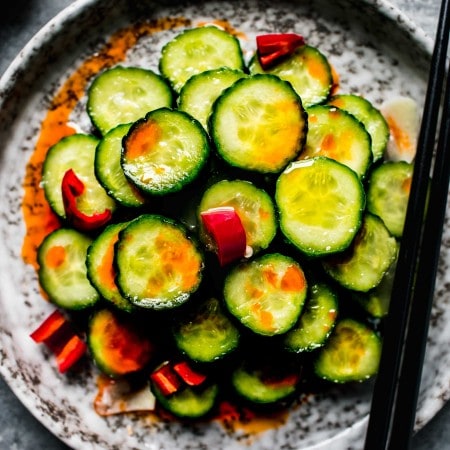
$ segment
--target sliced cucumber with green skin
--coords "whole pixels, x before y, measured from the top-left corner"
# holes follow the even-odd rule
[[[71,310],[80,310],[93,306],[100,298],[99,294],[89,281],[85,262],[88,248],[92,241],[91,238],[73,229],[61,228],[49,234],[43,241],[38,250],[37,258],[39,266],[38,273],[40,285],[47,294],[51,302],[60,307]]]
[[[264,173],[278,173],[292,160],[296,158],[302,149],[306,134],[307,124],[305,112],[300,98],[295,92],[290,84],[273,75],[254,75],[235,82],[230,88],[226,89],[214,103],[209,123],[210,133],[220,156],[231,165],[242,169]]]
[[[235,70],[225,67],[220,68],[203,72],[193,76],[188,80],[181,90],[178,100],[178,108],[188,113],[198,120],[206,130],[208,126],[208,119],[210,115],[213,103],[225,89],[229,87],[237,80],[247,76],[243,71]]]
[[[310,257],[321,256],[342,251],[349,246],[360,227],[365,203],[365,193],[361,181],[354,171],[337,161],[322,156],[310,159],[291,163],[277,180],[275,198],[280,213],[280,228],[288,240],[301,251]]]
[[[268,336],[272,336],[284,333],[293,327],[297,321],[303,307],[307,292],[307,283],[302,269],[296,261],[285,255],[275,253],[268,254],[236,266],[227,276],[224,283],[224,297],[227,308],[243,325],[255,333]]]
[[[95,239],[88,248],[86,262],[88,278],[104,299],[111,303],[121,310],[129,312],[135,310],[134,305],[121,295],[115,281],[116,272],[114,266],[114,246],[118,239],[119,232],[127,226],[128,222],[108,225]]]
[[[120,377],[138,372],[145,368],[150,361],[155,352],[155,347],[150,339],[136,323],[135,319],[128,315],[121,315],[116,311],[105,309],[101,309],[95,311],[90,318],[87,337],[88,345],[92,356],[98,368],[103,372],[112,377]]]
[[[393,284],[395,275],[396,261],[395,261],[389,268],[378,285],[366,293],[353,291],[352,298],[357,301],[360,306],[370,315],[375,318],[380,318],[384,317],[388,314]]]
[[[266,71],[263,70],[256,56],[252,58],[249,68],[250,73],[268,73],[276,75],[282,79],[291,83],[293,87],[301,98],[305,108],[325,101],[329,96],[333,83],[333,79],[331,67],[326,57],[316,48],[311,46],[306,45],[299,48],[290,56]]]
[[[116,66],[103,72],[95,78],[88,91],[87,111],[93,123],[103,135],[120,124],[131,123],[143,117],[150,111],[163,107],[171,107],[173,102],[173,92],[164,78],[150,70],[136,67],[128,67]]]
[[[123,296],[137,306],[152,309],[164,309],[176,307],[187,301],[192,293],[198,289],[202,278],[203,264],[203,257],[198,247],[188,236],[183,226],[168,218],[156,215],[144,214],[130,222],[119,234],[119,240],[116,245],[115,262],[118,273],[116,281]]]
[[[354,381],[365,381],[377,373],[381,354],[381,349],[382,345],[381,340],[374,330],[363,324],[352,319],[344,319],[338,322],[329,339],[323,348],[319,350],[319,353],[314,365],[316,375],[326,380],[336,383],[342,383]]]
[[[364,216],[362,225],[351,246],[343,253],[334,255],[324,259],[322,264],[326,272],[335,280],[347,289],[359,291],[363,292],[367,292],[378,285],[389,268],[397,257],[398,246],[395,238],[391,236],[382,221],[377,217],[368,213]]]
[[[104,211],[108,209],[112,211],[116,208],[116,203],[107,193],[97,179],[94,172],[94,163],[96,147],[99,141],[95,136],[83,134],[75,134],[62,139],[56,144],[49,149],[44,162],[42,173],[42,184],[46,198],[54,212],[61,218],[65,218],[65,212],[61,188],[63,177],[68,170],[72,169],[85,186],[85,190],[82,195],[77,198],[77,207],[83,214],[90,215]]]
[[[398,162],[387,162],[375,168],[370,175],[367,193],[367,207],[370,212],[380,217],[392,235],[398,238],[402,237],[413,172],[413,164],[402,161]]]
[[[231,383],[236,392],[247,401],[260,405],[276,403],[286,399],[294,394],[297,390],[301,374],[301,368],[293,366],[281,360],[267,361],[265,357],[263,361],[254,361],[242,363],[231,373]]]
[[[151,390],[162,407],[179,418],[194,419],[205,416],[214,408],[219,391],[218,384],[208,384],[207,386],[193,387],[185,387],[181,390],[167,396],[162,393],[154,383],[151,383]]]
[[[371,102],[361,96],[350,94],[340,94],[332,97],[328,103],[348,112],[357,118],[365,127],[371,137],[371,145],[373,161],[377,161],[382,158],[385,152],[389,138],[390,131],[386,120],[379,110],[373,106]]]
[[[121,163],[125,176],[141,190],[154,195],[162,195],[179,191],[185,186],[196,178],[205,164],[209,155],[209,145],[208,136],[199,122],[184,112],[166,108],[162,108],[151,112],[143,119],[135,122],[123,140]]]
[[[370,136],[362,124],[355,117],[341,109],[332,106],[324,105],[317,105],[307,109],[308,117],[308,132],[306,144],[304,151],[300,154],[300,159],[306,159],[318,156],[325,156],[340,162],[346,165],[352,169],[361,177],[365,175],[372,162],[371,140]]]
[[[322,283],[316,283],[310,289],[309,296],[299,320],[295,327],[288,332],[283,339],[284,348],[295,353],[309,352],[323,346],[330,335],[336,323],[338,311],[338,302],[336,293],[326,284]]]
[[[123,137],[127,134],[132,124],[122,124],[109,131],[102,139],[97,146],[95,156],[95,174],[97,178],[109,195],[113,198],[120,204],[127,207],[138,207],[145,204],[145,198],[129,180],[125,176],[121,164],[122,142]]]
[[[192,360],[198,362],[212,362],[221,359],[232,352],[238,347],[240,339],[240,332],[230,320],[223,309],[218,299],[214,298],[210,298],[182,316],[173,328],[173,333],[177,347]]]
[[[267,248],[275,236],[277,231],[277,220],[273,202],[267,192],[244,180],[223,180],[214,184],[207,189],[203,195],[198,209],[200,213],[211,208],[227,206],[234,208],[240,219],[245,230],[247,246],[251,247],[253,254]],[[200,226],[200,236],[205,243],[209,242],[208,237],[202,225],[201,220],[199,220]]]
[[[178,35],[163,47],[159,64],[159,69],[163,76],[167,78],[176,92],[179,92],[183,86],[188,80],[192,76],[208,70],[217,69],[223,67],[240,70],[244,70],[244,62],[241,48],[238,39],[229,33],[214,26],[205,26],[186,30]]]

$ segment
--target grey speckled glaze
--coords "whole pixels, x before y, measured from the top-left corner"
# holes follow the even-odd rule
[[[0,286],[0,302],[3,312],[0,318],[1,345],[0,354],[1,371],[8,383],[27,408],[48,428],[74,449],[189,449],[193,448],[236,449],[300,449],[311,448],[356,449],[361,447],[369,405],[371,385],[348,386],[310,398],[292,411],[288,424],[249,440],[245,434],[227,432],[217,424],[182,425],[177,423],[151,423],[140,417],[116,417],[105,420],[97,416],[92,409],[96,373],[94,368],[87,367],[83,374],[64,376],[58,374],[43,352],[37,352],[29,337],[29,331],[44,318],[50,307],[41,299],[34,271],[21,263],[20,252],[24,230],[20,206],[25,165],[34,146],[39,126],[51,98],[63,80],[115,30],[141,17],[185,16],[192,19],[193,24],[206,19],[225,19],[251,37],[242,44],[248,51],[252,46],[252,38],[256,33],[283,30],[296,31],[307,36],[310,43],[317,46],[326,54],[341,76],[341,91],[361,92],[377,105],[390,96],[409,95],[423,101],[425,73],[430,43],[414,25],[383,0],[365,4],[358,0],[277,2],[246,0],[235,2],[197,2],[193,4],[170,1],[145,1],[130,3],[125,0],[116,1],[112,9],[110,1],[81,0],[73,4],[39,33],[8,70],[0,83],[1,108],[0,135],[2,150],[0,156]],[[447,342],[450,335],[449,278],[448,274],[450,235],[446,231],[438,277],[437,292],[417,418],[418,428],[429,420],[449,397],[450,373],[450,353]],[[127,63],[156,68],[158,49],[174,33],[168,32],[141,41],[129,54]],[[72,118],[84,131],[91,131],[82,102]]]

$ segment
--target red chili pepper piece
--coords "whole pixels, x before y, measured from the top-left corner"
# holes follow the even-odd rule
[[[62,313],[58,310],[56,310],[51,314],[47,318],[30,336],[36,343],[41,343],[46,341],[54,335],[66,322],[66,320]]]
[[[185,361],[174,364],[173,369],[180,377],[184,382],[190,386],[197,386],[203,383],[207,378],[207,376],[192,369],[189,364]]]
[[[64,175],[62,182],[62,194],[63,202],[67,219],[71,222],[74,227],[83,231],[91,231],[104,225],[111,219],[112,215],[111,210],[107,209],[101,213],[96,213],[92,215],[86,215],[78,209],[76,198],[83,194],[85,187],[82,181],[77,176],[73,170],[69,169]]]
[[[70,324],[60,311],[54,310],[44,321],[30,336],[36,343],[44,343],[55,355],[58,368],[61,373],[65,372],[69,369],[83,356],[87,349],[85,342],[76,334]]]
[[[201,212],[201,216],[203,224],[207,232],[214,241],[219,261],[222,267],[223,266],[246,255],[246,235],[245,230],[239,217],[233,207],[217,207]]]
[[[61,350],[56,356],[56,359],[59,371],[62,373],[66,372],[69,369],[83,356],[86,351],[87,347],[84,341],[80,339],[80,337],[74,334]]]
[[[280,34],[272,34],[260,35],[256,37],[257,51],[258,58],[261,65],[264,70],[268,69],[285,57],[291,55],[298,48],[305,45],[305,39],[301,35],[294,33],[284,33]]]
[[[180,379],[168,362],[166,362],[149,375],[151,379],[164,396],[167,396],[173,394],[179,390],[182,384]]]
[[[274,387],[286,387],[295,385],[299,382],[300,378],[300,373],[288,373],[290,374],[286,374],[282,377],[274,375],[275,376],[270,377],[270,376],[266,378],[263,380],[266,385]]]

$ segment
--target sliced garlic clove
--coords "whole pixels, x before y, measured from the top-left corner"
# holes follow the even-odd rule
[[[131,412],[147,411],[151,411],[155,409],[155,398],[147,384],[145,384],[138,389],[134,389],[127,380],[121,379],[114,379],[101,375],[98,381],[98,391],[94,403],[95,411],[102,416],[106,416]]]
[[[404,161],[411,163],[415,157],[420,124],[419,108],[416,101],[409,97],[399,96],[386,101],[381,105],[380,110],[388,123],[390,131],[390,138],[387,146],[386,155],[386,159],[393,161]]]

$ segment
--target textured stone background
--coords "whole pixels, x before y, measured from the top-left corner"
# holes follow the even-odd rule
[[[0,75],[4,71],[15,56],[27,42],[45,23],[66,6],[70,4],[73,0],[14,0],[2,3],[2,13],[0,17]],[[15,397],[0,376],[0,450],[36,450],[40,449],[53,450],[66,450],[69,448],[63,444],[34,419]],[[450,402],[437,415],[429,424],[414,437],[412,450],[443,450],[450,449],[450,419]],[[433,38],[439,10],[439,0],[390,0]]]

